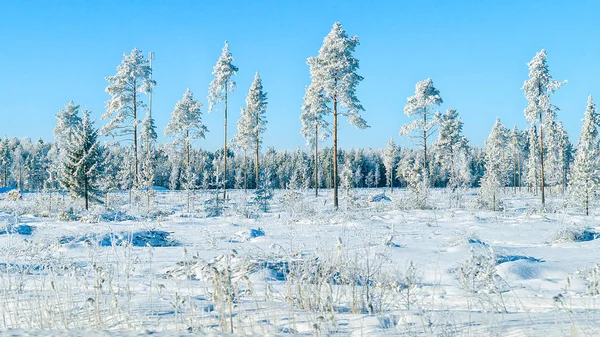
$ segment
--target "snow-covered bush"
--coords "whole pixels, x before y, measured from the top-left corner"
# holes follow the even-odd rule
[[[23,199],[20,190],[12,190],[7,193],[7,195],[6,200],[11,201],[18,201]]]
[[[587,241],[591,241],[596,239],[600,237],[600,233],[595,232],[594,230],[587,227],[578,226],[574,225],[567,225],[558,227],[551,236],[549,240],[552,243],[580,242]]]

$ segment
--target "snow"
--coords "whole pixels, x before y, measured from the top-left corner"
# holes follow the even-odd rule
[[[565,207],[561,196],[548,197],[545,213],[541,211],[540,197],[505,189],[502,213],[478,209],[477,191],[468,191],[461,197],[461,208],[448,208],[451,191],[431,190],[427,210],[408,210],[406,190],[356,189],[351,206],[341,199],[339,211],[332,211],[331,190],[323,190],[317,198],[313,191],[275,192],[266,214],[249,203],[253,194],[238,190],[230,191],[229,206],[220,217],[206,217],[201,202],[210,197],[209,191],[196,191],[188,214],[186,192],[156,191],[156,204],[150,208],[128,204],[128,192],[112,195],[119,209],[94,208],[89,214],[72,214],[69,219],[59,215],[70,206],[71,200],[53,201],[58,208],[48,214],[43,193],[26,193],[21,201],[9,201],[0,193],[0,335],[43,336],[60,329],[72,329],[62,335],[133,336],[155,333],[159,336],[178,336],[193,333],[225,336],[233,322],[233,334],[286,335],[394,336],[398,335],[533,336],[600,335],[600,307],[593,289],[600,278],[593,273],[600,258],[599,241],[600,213],[591,208],[591,217],[581,216],[581,211]],[[374,196],[388,196],[389,202],[370,202]]]

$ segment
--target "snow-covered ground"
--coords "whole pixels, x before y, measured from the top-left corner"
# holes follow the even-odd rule
[[[207,217],[203,201],[214,197],[214,193],[196,192],[188,213],[186,192],[157,191],[156,203],[148,208],[143,197],[138,206],[131,206],[127,192],[110,195],[111,208],[99,207],[82,217],[65,211],[74,203],[69,198],[27,193],[22,201],[8,201],[0,193],[0,334],[38,335],[39,330],[71,329],[73,337],[83,330],[97,330],[96,335],[140,335],[149,330],[167,336],[184,335],[189,332],[271,335],[315,335],[532,336],[600,336],[600,252],[596,232],[600,232],[599,215],[582,216],[580,210],[567,207],[560,196],[551,197],[545,212],[540,212],[539,198],[528,194],[507,192],[502,212],[479,210],[474,190],[468,192],[458,204],[447,191],[433,190],[427,210],[411,210],[406,191],[385,192],[389,198],[371,198],[384,190],[356,190],[356,200],[349,204],[343,199],[339,211],[332,211],[331,191],[322,191],[317,199],[312,191],[276,191],[267,212],[250,203],[252,192],[232,191],[223,216]]]

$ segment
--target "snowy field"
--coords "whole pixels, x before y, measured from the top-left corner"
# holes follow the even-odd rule
[[[159,191],[151,208],[142,200],[137,207],[130,204],[128,192],[110,195],[110,207],[97,207],[86,215],[66,211],[75,203],[70,198],[44,194],[25,194],[22,201],[9,201],[0,193],[0,333],[18,336],[51,335],[47,330],[73,329],[68,335],[81,335],[81,330],[96,330],[95,336],[136,336],[155,331],[157,336],[178,336],[190,333],[276,335],[439,336],[600,336],[600,250],[596,238],[600,232],[599,212],[585,218],[579,209],[572,209],[558,196],[551,197],[545,212],[540,212],[539,197],[507,190],[502,212],[480,210],[475,191],[466,192],[458,203],[447,191],[433,190],[427,210],[408,210],[408,193],[400,190],[385,194],[390,198],[372,198],[384,190],[357,189],[354,201],[341,200],[340,211],[332,211],[331,191],[322,191],[317,199],[312,191],[276,191],[265,213],[261,206],[249,204],[252,192],[234,191],[221,216],[207,217],[204,201],[215,196],[207,191],[196,192],[188,212],[186,192]]]

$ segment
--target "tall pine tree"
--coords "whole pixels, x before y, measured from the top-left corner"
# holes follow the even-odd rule
[[[317,56],[308,59],[312,79],[317,89],[323,89],[328,103],[332,103],[333,121],[333,174],[334,208],[338,209],[338,115],[346,116],[352,125],[360,129],[368,128],[367,124],[360,114],[364,109],[356,95],[356,87],[364,78],[356,73],[359,68],[359,62],[353,55],[359,42],[357,36],[349,37],[343,29],[341,23],[335,22],[329,34],[325,38]]]
[[[140,112],[145,108],[145,104],[140,94],[146,94],[151,92],[156,84],[152,77],[152,69],[150,65],[149,60],[145,59],[141,50],[134,48],[129,55],[124,54],[122,62],[117,68],[117,73],[113,76],[107,77],[108,85],[105,90],[111,97],[106,103],[106,112],[102,115],[102,119],[109,119],[108,123],[101,128],[101,133],[113,137],[125,137],[125,140],[133,141],[133,173],[134,187],[138,187],[139,177],[138,125],[140,122]]]
[[[228,93],[232,92],[236,86],[236,82],[232,80],[232,76],[237,74],[239,68],[232,64],[234,59],[229,50],[229,46],[227,40],[222,50],[222,53],[213,69],[213,74],[215,77],[210,83],[208,96],[209,106],[208,112],[211,112],[216,104],[224,101],[224,137],[223,160],[224,165],[223,176],[223,198],[226,199],[227,173],[227,159],[228,155],[227,146],[227,132],[228,110]]]

